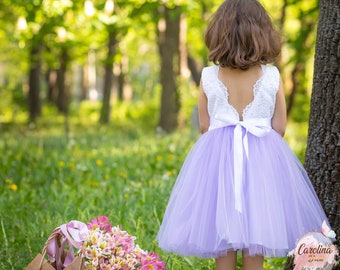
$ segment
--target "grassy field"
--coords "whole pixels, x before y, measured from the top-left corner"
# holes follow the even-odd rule
[[[158,253],[167,264],[167,269],[214,269],[214,261],[194,258],[184,258],[161,251],[157,246],[155,239],[171,189],[185,156],[199,135],[195,132],[184,130],[168,135],[159,135],[151,131],[145,132],[142,126],[124,125],[115,124],[103,128],[95,125],[71,128],[71,133],[66,136],[62,130],[62,123],[46,119],[43,128],[29,129],[15,126],[10,132],[2,132],[0,139],[0,162],[1,166],[0,183],[0,262],[0,269],[23,269],[42,248],[50,232],[56,227],[71,220],[78,220],[86,222],[99,215],[107,215],[113,225],[121,225],[124,230],[137,237],[136,242],[144,249]],[[297,147],[303,145],[303,135],[293,133],[297,129],[291,126],[288,130],[288,139]],[[265,261],[265,269],[283,269],[285,259],[273,259]],[[303,154],[303,147],[297,150]]]

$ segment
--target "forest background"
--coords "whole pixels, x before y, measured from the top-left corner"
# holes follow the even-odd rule
[[[200,75],[203,66],[209,65],[203,37],[207,21],[222,1],[186,0],[98,0],[94,1],[46,0],[1,0],[0,6],[0,148],[2,152],[0,170],[0,207],[1,231],[0,266],[4,269],[21,269],[42,247],[50,231],[55,227],[72,219],[86,221],[99,214],[105,214],[136,236],[146,248],[160,253],[170,269],[212,269],[213,262],[168,255],[159,250],[154,240],[172,185],[188,150],[198,136],[196,108]],[[279,67],[284,81],[289,121],[286,139],[302,162],[305,152],[313,74],[313,64],[319,5],[318,0],[262,0],[263,4],[270,14],[276,27],[283,33],[284,44],[281,56],[275,64]],[[267,260],[266,269],[280,269],[284,264],[284,260]]]
[[[1,126],[4,131],[13,123],[33,123],[39,120],[39,116],[59,112],[64,116],[77,114],[84,107],[92,107],[97,114],[90,116],[102,123],[115,121],[115,114],[119,105],[124,102],[130,107],[147,106],[150,114],[147,118],[151,128],[158,126],[167,132],[190,123],[190,116],[197,100],[197,88],[202,67],[208,65],[207,52],[203,39],[206,23],[221,1],[182,1],[178,0],[160,1],[142,0],[120,1],[90,1],[50,0],[25,2],[12,0],[5,0],[0,3],[1,13],[1,55],[0,77],[1,93]],[[288,106],[288,113],[295,121],[305,121],[308,117],[309,98],[311,93],[313,60],[318,14],[318,1],[314,0],[302,1],[282,0],[280,1],[262,1],[270,14],[276,27],[282,32],[284,45],[281,57],[277,63],[284,79]],[[57,112],[51,112],[54,104]]]

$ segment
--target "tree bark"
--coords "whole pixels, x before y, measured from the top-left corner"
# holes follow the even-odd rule
[[[37,42],[37,43],[33,41],[32,43],[32,47],[30,51],[30,62],[31,64],[29,74],[29,88],[28,97],[29,117],[29,121],[33,123],[36,119],[41,113],[40,89],[40,79],[41,63],[40,56],[41,48],[41,44]]]
[[[61,54],[60,57],[60,65],[58,70],[57,71],[57,87],[58,91],[57,96],[57,107],[59,111],[65,114],[69,113],[68,112],[69,98],[69,94],[67,90],[66,83],[66,76],[68,60],[69,58],[68,53],[66,48],[62,48]]]
[[[58,90],[57,94],[57,98],[56,102],[59,112],[63,113],[64,117],[64,127],[65,133],[68,137],[70,131],[69,120],[69,112],[70,94],[69,92],[70,90],[66,82],[66,76],[69,60],[69,55],[67,49],[67,48],[62,45],[61,52],[59,59],[60,59],[59,68],[57,71],[57,90]]]
[[[317,37],[314,70],[314,74],[310,115],[307,148],[305,162],[305,167],[309,175],[332,227],[339,239],[340,231],[339,191],[340,189],[340,72],[340,46],[339,42],[340,36],[340,4],[338,0],[320,0],[320,10]]]
[[[57,71],[53,69],[48,69],[48,70],[45,76],[46,77],[47,89],[47,100],[52,103],[56,103],[57,98],[57,94],[58,90],[56,85],[57,83]]]
[[[117,43],[116,35],[115,32],[110,29],[108,29],[108,49],[107,58],[105,64],[105,74],[104,79],[103,94],[103,98],[101,111],[100,118],[100,123],[104,124],[108,124],[110,121],[111,108],[110,103],[112,87],[113,75],[113,60],[115,52],[115,47]]]
[[[169,9],[168,7],[164,7],[164,21],[160,21],[165,24],[158,29],[159,47],[160,56],[161,60],[160,81],[162,88],[161,104],[160,113],[159,125],[161,129],[167,132],[173,131],[178,126],[178,113],[180,105],[179,102],[179,95],[176,82],[179,75],[179,38],[180,30],[179,32],[180,24],[180,7],[176,7],[173,9]]]
[[[194,58],[189,55],[188,54],[187,61],[188,67],[190,71],[192,79],[197,87],[198,86],[200,85],[201,76],[201,73],[202,67],[198,67],[198,64]]]

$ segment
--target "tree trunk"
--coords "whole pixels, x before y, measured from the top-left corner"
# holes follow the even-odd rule
[[[57,94],[58,90],[56,85],[57,83],[57,71],[53,69],[48,69],[48,70],[45,76],[46,76],[47,90],[47,100],[52,103],[56,103],[57,98]]]
[[[29,120],[30,122],[34,122],[41,112],[40,91],[40,78],[41,62],[40,58],[41,46],[40,44],[33,41],[32,43],[32,47],[30,51],[30,65],[31,63],[29,74],[29,87],[28,98],[29,116]]]
[[[198,63],[197,62],[194,58],[189,55],[188,54],[187,63],[188,67],[190,71],[192,79],[197,87],[200,85],[201,75],[201,73],[202,67],[198,67]]]
[[[125,75],[123,69],[123,64],[121,61],[119,64],[119,74],[117,76],[117,89],[118,99],[119,101],[123,101],[124,97],[124,93]]]
[[[58,110],[66,115],[68,112],[69,98],[69,94],[67,90],[66,83],[66,77],[68,58],[68,53],[66,49],[67,48],[62,48],[61,54],[60,57],[60,65],[58,70],[57,71],[57,89],[58,87],[57,104]]]
[[[104,79],[103,94],[103,98],[101,111],[100,118],[100,123],[104,124],[108,124],[110,120],[111,109],[110,104],[113,76],[113,60],[115,52],[115,47],[117,43],[116,35],[113,31],[109,29],[108,44],[108,51],[107,58],[105,64],[105,74]]]
[[[178,6],[173,9],[169,9],[168,7],[164,7],[163,13],[164,17],[164,21],[161,19],[158,30],[159,45],[159,49],[161,61],[160,80],[162,88],[160,115],[159,125],[162,130],[169,132],[175,129],[178,124],[177,118],[180,105],[179,102],[179,95],[176,82],[179,72],[179,47],[180,9]]]
[[[305,166],[326,213],[332,227],[339,239],[340,231],[339,191],[340,189],[340,94],[340,46],[339,42],[340,36],[340,22],[338,14],[340,13],[340,5],[338,0],[320,0],[320,10],[317,37],[314,70],[314,74],[310,116],[307,148],[305,162]]]
[[[57,82],[56,80],[58,92],[57,95],[57,107],[59,111],[59,112],[63,113],[64,117],[64,125],[65,135],[69,135],[70,130],[69,121],[69,107],[70,97],[69,88],[66,83],[66,76],[69,59],[69,57],[68,52],[66,47],[62,46],[61,50],[59,68],[57,71]]]
[[[81,88],[80,101],[86,100],[86,99],[88,96],[89,85],[88,72],[88,64],[87,62],[82,66],[81,77]]]

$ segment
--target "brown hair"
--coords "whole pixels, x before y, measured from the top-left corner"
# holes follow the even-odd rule
[[[205,36],[205,42],[209,50],[209,60],[220,65],[245,70],[252,66],[259,64],[266,64],[274,61],[276,57],[280,54],[281,48],[281,38],[278,32],[274,30],[271,20],[269,16],[261,4],[256,0],[225,0],[215,13],[208,26]]]

